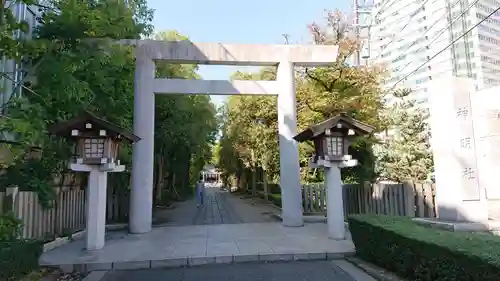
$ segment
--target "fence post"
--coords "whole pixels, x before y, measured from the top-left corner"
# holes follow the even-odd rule
[[[404,215],[410,217],[415,217],[415,211],[416,213],[415,204],[415,194],[414,183],[411,181],[406,181],[404,183],[403,181],[403,186],[404,194],[403,192],[404,199],[403,197],[404,209]]]

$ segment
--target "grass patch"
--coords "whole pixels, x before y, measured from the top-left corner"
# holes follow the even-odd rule
[[[424,227],[417,224],[405,217],[400,217],[365,215],[355,215],[348,218],[352,238],[356,248],[356,252],[359,257],[411,280],[426,281],[500,281],[500,237],[472,233],[454,232]]]
[[[282,201],[281,201],[282,199],[281,194],[268,194],[268,197],[271,202],[275,205],[281,207],[282,205]]]

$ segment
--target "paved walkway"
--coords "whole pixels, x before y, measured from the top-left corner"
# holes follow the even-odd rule
[[[228,266],[209,266],[193,268],[163,269],[140,270],[130,271],[112,271],[106,274],[102,281],[189,281],[193,280],[208,281],[297,281],[376,281],[373,278],[358,270],[351,265],[344,261],[322,261],[312,262],[307,262],[272,263],[252,264],[236,264]]]
[[[161,226],[209,225],[212,224],[230,224],[247,223],[270,222],[277,222],[276,217],[271,213],[279,213],[279,210],[269,205],[255,204],[254,200],[250,199],[242,199],[238,196],[233,195],[226,191],[216,188],[206,188],[205,193],[205,206],[202,208],[197,208],[195,199],[189,200],[175,204],[173,209],[160,210],[155,213],[155,219],[160,222]]]
[[[199,210],[193,200],[182,203],[173,210],[165,211],[161,214],[168,223],[164,226],[156,227],[148,234],[132,235],[122,231],[107,232],[105,249],[93,252],[84,251],[84,240],[77,240],[43,254],[40,260],[41,265],[60,266],[67,270],[91,271],[96,270],[144,269],[201,265],[208,264],[229,264],[245,262],[264,261],[323,260],[340,258],[354,253],[354,246],[351,240],[336,241],[327,238],[327,226],[322,223],[307,224],[303,227],[284,227],[272,214],[280,211],[270,205],[260,204],[258,200],[244,199],[217,189],[207,190],[207,205]]]

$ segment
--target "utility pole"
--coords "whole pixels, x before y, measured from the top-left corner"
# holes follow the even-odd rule
[[[360,37],[359,18],[359,4],[358,0],[353,0],[354,14],[354,22],[356,38],[356,42],[360,45],[359,46],[356,51],[354,61],[354,65],[357,67],[361,66],[360,65],[360,50],[361,44]]]
[[[355,51],[354,62],[355,66],[357,67],[361,66],[361,59],[364,59],[366,64],[368,64],[368,60],[370,56],[370,30],[372,22],[371,15],[372,17],[373,0],[353,0],[354,14],[354,19],[353,23],[355,28],[356,39],[359,44],[359,48]]]

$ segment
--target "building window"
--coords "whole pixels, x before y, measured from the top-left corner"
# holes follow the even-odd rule
[[[430,80],[429,78],[431,77],[423,77],[425,78],[417,79],[415,82],[416,85],[422,84]]]

